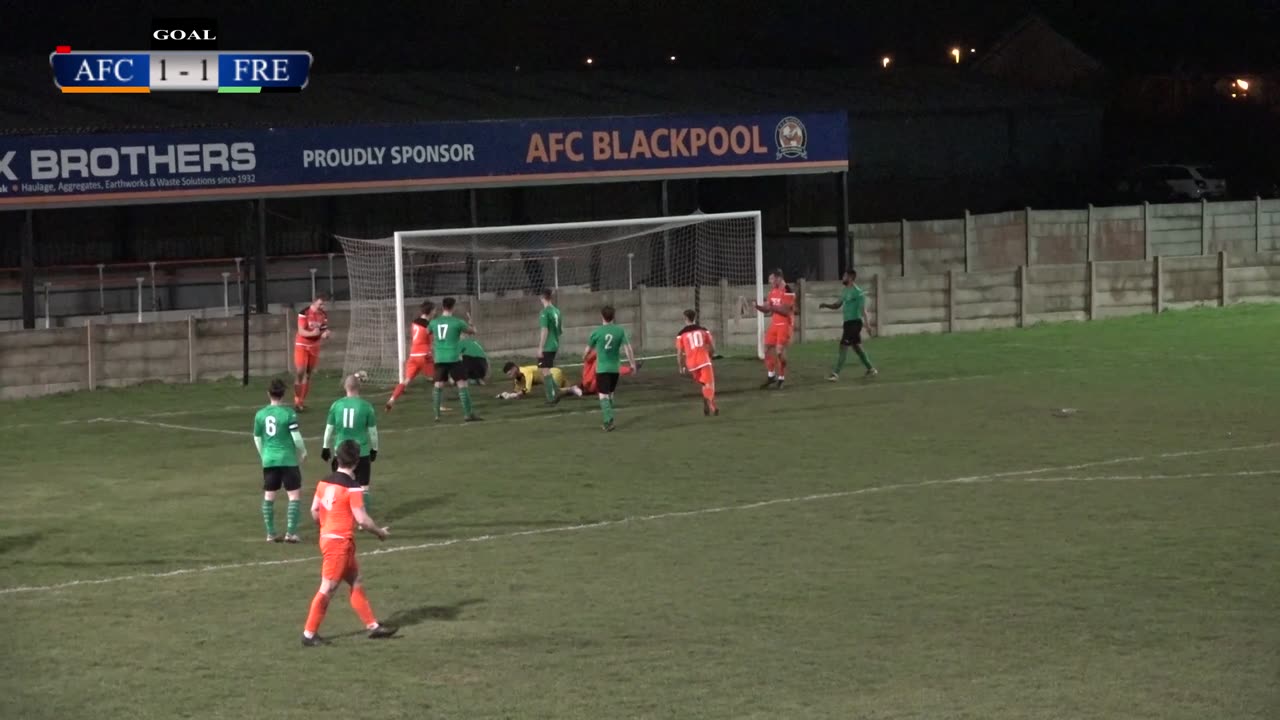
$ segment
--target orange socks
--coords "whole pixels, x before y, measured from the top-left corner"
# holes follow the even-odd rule
[[[329,596],[318,592],[313,599],[311,603],[309,612],[304,629],[308,636],[314,636],[318,630],[325,616],[329,602]]]
[[[776,362],[778,370],[777,369],[777,374],[779,378],[784,378],[786,374],[786,366],[787,364],[784,358],[779,357]]]
[[[400,383],[395,388],[390,399],[393,403],[396,400],[404,393],[406,388],[406,384]]]
[[[353,587],[351,591],[350,602],[353,609],[367,628],[372,629],[378,624],[362,585],[358,585]]]
[[[715,402],[715,392],[712,387],[703,385],[702,390],[702,394],[709,404],[712,410],[716,409]]]

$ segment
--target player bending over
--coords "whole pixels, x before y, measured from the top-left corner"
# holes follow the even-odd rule
[[[449,381],[456,385],[464,413],[464,422],[473,422],[482,419],[475,415],[460,350],[462,335],[475,335],[475,330],[466,320],[454,316],[455,298],[447,297],[442,300],[442,313],[430,322],[429,329],[433,337],[435,360],[435,387],[433,391],[434,417],[438,423],[441,416],[443,391]]]
[[[695,310],[689,309],[683,312],[687,324],[678,334],[676,338],[677,365],[681,374],[687,374],[702,387],[704,415],[720,415],[715,400],[715,386],[712,359],[715,353],[714,339],[709,331],[697,323],[697,314]]]
[[[824,309],[843,309],[843,327],[837,360],[827,380],[833,382],[838,381],[840,372],[846,363],[849,348],[852,347],[865,368],[867,377],[878,375],[878,370],[873,366],[869,357],[862,347],[862,334],[864,326],[870,330],[866,307],[866,294],[855,282],[857,275],[855,270],[849,270],[842,276],[842,282],[845,288],[842,292],[840,300],[834,303],[818,305]]]
[[[404,381],[398,384],[384,407],[390,413],[398,398],[403,395],[409,383],[420,374],[430,382],[434,376],[434,366],[432,354],[432,336],[428,328],[434,309],[434,303],[425,300],[419,308],[420,312],[411,325],[411,344],[409,356],[404,367]]]
[[[562,330],[561,313],[553,303],[553,292],[548,289],[541,293],[542,310],[539,316],[540,338],[539,348],[540,354],[537,365],[543,378],[543,385],[548,406],[557,403],[557,390],[563,385],[547,380],[554,368]]]
[[[331,448],[350,440],[355,442],[359,448],[359,457],[354,469],[355,476],[364,493],[364,502],[369,504],[372,463],[376,461],[379,446],[376,415],[373,406],[360,396],[361,381],[357,375],[350,375],[344,381],[346,396],[335,401],[330,407],[323,440],[321,456],[324,461],[331,461]],[[330,465],[333,470],[338,469],[338,462],[335,457]]]
[[[318,366],[321,343],[330,337],[325,309],[327,296],[322,294],[313,299],[308,307],[298,313],[294,361],[296,374],[294,392],[294,406],[297,411],[305,410],[305,402],[309,389],[311,377]]]
[[[347,440],[338,445],[336,456],[337,470],[317,485],[310,513],[320,528],[320,547],[322,554],[322,569],[320,586],[311,603],[302,638],[303,646],[316,646],[326,643],[317,633],[327,611],[331,596],[343,581],[351,588],[350,604],[364,625],[370,639],[388,638],[395,634],[399,628],[379,624],[366,595],[356,555],[354,532],[358,526],[384,540],[390,535],[388,528],[379,527],[366,511],[362,488],[355,476],[355,470],[360,461],[360,447],[355,441]]]
[[[254,441],[261,459],[263,468],[263,499],[261,510],[268,542],[280,542],[281,538],[275,532],[274,506],[277,492],[283,487],[288,497],[286,534],[283,539],[290,544],[300,542],[296,533],[300,512],[300,494],[302,482],[299,466],[306,459],[306,450],[295,410],[284,405],[286,386],[284,381],[275,378],[270,384],[268,393],[270,404],[257,412],[254,422]]]
[[[625,350],[632,375],[638,370],[632,347],[625,329],[614,323],[615,309],[611,306],[605,306],[601,311],[602,324],[593,331],[583,354],[596,352],[596,390],[601,408],[604,430],[609,433],[615,429],[613,406],[613,395],[617,387],[620,374],[620,353]]]
[[[534,386],[550,383],[567,392],[572,392],[561,368],[541,368],[537,365],[520,366],[513,362],[507,362],[503,368],[503,374],[512,379],[514,384],[512,391],[501,393],[498,397],[508,400],[524,398],[530,394]],[[552,403],[558,402],[561,394],[557,393]]]
[[[765,304],[755,304],[756,311],[770,315],[771,320],[765,336],[765,364],[767,378],[760,388],[766,389],[772,386],[782,389],[785,378],[787,361],[786,356],[786,349],[790,342],[792,333],[792,316],[794,312],[794,294],[787,288],[782,270],[776,269],[769,274],[770,291],[767,296]]]
[[[473,336],[463,337],[459,344],[459,350],[468,385],[485,385],[489,368],[487,355],[479,341]]]

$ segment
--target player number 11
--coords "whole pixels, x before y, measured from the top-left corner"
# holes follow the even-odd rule
[[[167,61],[163,57],[160,61],[161,71],[161,81],[167,81]],[[207,64],[207,59],[202,59],[200,62],[202,69],[202,76],[201,80],[206,82],[208,81]]]

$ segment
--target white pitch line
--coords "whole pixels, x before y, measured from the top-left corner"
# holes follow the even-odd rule
[[[442,548],[465,544],[482,543],[515,538],[573,532],[638,523],[756,509],[778,505],[794,504],[886,492],[949,485],[1006,482],[1053,482],[1121,480],[1163,480],[1220,477],[1246,477],[1262,475],[1280,475],[1280,470],[1246,471],[1235,473],[1200,473],[1181,475],[1159,475],[1035,477],[1047,473],[1141,461],[1266,449],[1280,447],[1280,443],[1263,444],[1167,453],[1150,456],[1121,458],[1055,467],[878,486],[858,489],[771,499],[748,503],[627,517],[596,522],[467,537],[413,545],[385,548],[364,552],[360,556],[368,556]],[[199,573],[284,565],[316,561],[316,556],[204,566],[162,572],[70,581],[51,585],[0,588],[0,596],[13,594],[47,592],[72,588],[148,579],[160,579]]]
[[[248,437],[252,436],[251,432],[154,421],[146,418],[175,416],[179,414],[189,414],[196,411],[179,412],[137,416],[107,417],[59,421],[60,425],[109,423],[139,425],[191,432],[199,432]],[[822,388],[823,392],[842,391],[862,391],[909,386],[939,384],[996,378],[1002,376],[994,374],[971,375],[886,382],[875,381]],[[484,424],[489,425],[517,422],[542,421],[557,417],[599,413],[598,407],[575,410],[549,412],[544,414],[490,418]],[[453,423],[402,427],[380,428],[380,434],[411,432],[467,427]],[[643,410],[696,405],[697,398],[691,395],[689,399],[639,404],[636,409]],[[47,427],[41,423],[0,426],[0,431],[13,429]],[[222,410],[238,409],[255,410],[262,406],[245,406],[241,408],[229,405]],[[322,440],[321,434],[303,438],[309,441]]]

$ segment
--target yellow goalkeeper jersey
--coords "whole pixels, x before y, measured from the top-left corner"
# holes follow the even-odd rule
[[[520,366],[514,383],[515,391],[524,394],[528,394],[534,386],[543,385],[543,378],[540,370],[536,365]],[[550,375],[558,388],[565,388],[568,384],[560,368],[551,368]]]

